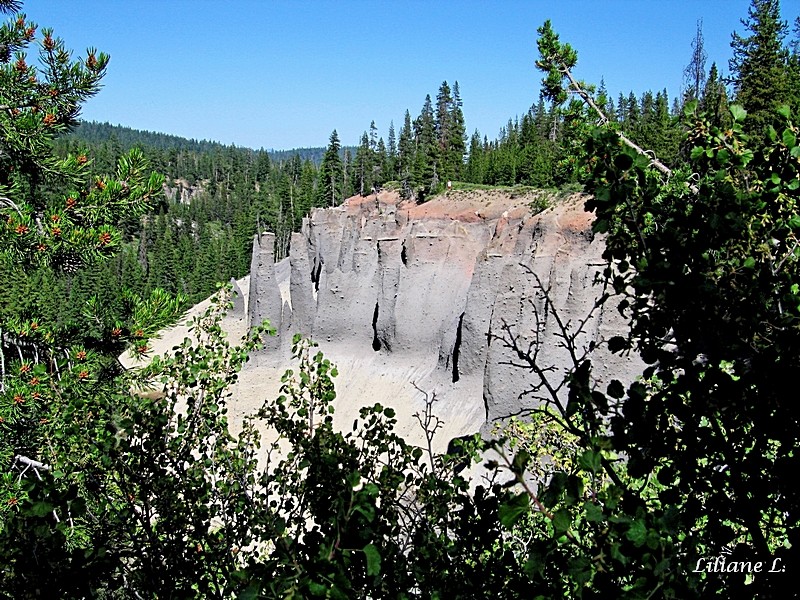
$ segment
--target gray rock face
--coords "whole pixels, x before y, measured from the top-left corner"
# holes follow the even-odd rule
[[[583,211],[583,199],[576,197],[534,216],[527,207],[531,198],[453,192],[420,206],[400,202],[398,196],[384,191],[378,197],[352,198],[343,207],[315,210],[305,222],[301,233],[292,235],[290,257],[274,264],[272,235],[264,234],[255,240],[250,281],[248,315],[250,326],[267,319],[278,332],[243,375],[250,381],[288,361],[292,333],[311,336],[340,367],[339,405],[363,405],[378,401],[399,407],[411,423],[413,410],[420,410],[425,392],[436,394],[435,412],[452,425],[447,438],[488,428],[492,421],[533,408],[540,400],[534,389],[541,379],[523,367],[512,346],[535,353],[552,384],[558,385],[573,362],[563,343],[559,319],[575,337],[578,352],[623,330],[625,326],[613,305],[594,307],[603,290],[593,280],[602,266],[602,242],[590,233],[591,216]],[[604,388],[611,378],[629,379],[640,366],[603,351],[602,346],[592,355],[596,382]]]

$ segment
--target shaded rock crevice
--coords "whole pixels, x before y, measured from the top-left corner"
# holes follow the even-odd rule
[[[377,326],[379,314],[379,304],[380,303],[376,302],[372,322],[373,334],[372,349],[377,352],[381,350],[381,344],[378,335],[378,331]]]
[[[463,311],[459,318],[456,334],[455,343],[452,352],[452,382],[456,383],[460,380],[459,366],[459,362],[462,339],[462,331],[464,315]]]

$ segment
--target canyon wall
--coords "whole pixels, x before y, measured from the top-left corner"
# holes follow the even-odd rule
[[[239,383],[237,412],[247,412],[263,398],[277,393],[280,375],[289,364],[292,334],[311,336],[338,367],[336,420],[346,428],[362,406],[379,402],[397,409],[400,433],[413,443],[422,440],[422,431],[414,415],[423,409],[425,397],[435,397],[434,413],[446,423],[435,440],[439,450],[454,436],[489,430],[495,420],[523,412],[539,403],[535,389],[541,379],[518,364],[523,362],[511,346],[534,353],[552,383],[558,385],[573,362],[563,344],[558,318],[575,337],[579,350],[624,330],[625,324],[612,304],[594,308],[603,290],[593,282],[602,266],[602,241],[591,234],[591,216],[583,211],[584,197],[561,198],[545,211],[533,215],[530,206],[542,201],[533,194],[517,196],[499,192],[450,192],[423,204],[405,203],[392,191],[363,198],[350,198],[342,207],[314,210],[299,233],[292,235],[290,257],[276,263],[273,257],[273,235],[264,233],[255,239],[246,305],[240,304],[237,311],[251,326],[268,320],[278,332],[245,368]],[[608,354],[601,346],[593,355],[595,380],[603,389],[611,378],[630,379],[640,367],[629,359]]]

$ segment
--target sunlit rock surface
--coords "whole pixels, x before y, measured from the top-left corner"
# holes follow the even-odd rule
[[[241,324],[244,312],[249,326],[268,320],[278,332],[246,367],[234,396],[232,418],[254,411],[264,399],[278,395],[281,373],[289,366],[292,334],[311,336],[338,367],[336,421],[349,429],[361,406],[379,402],[397,409],[400,432],[412,443],[422,442],[422,430],[413,415],[424,408],[425,395],[435,395],[434,413],[446,423],[434,442],[441,451],[452,437],[491,429],[491,422],[529,409],[539,403],[533,389],[539,377],[515,365],[521,362],[505,341],[515,338],[518,348],[536,353],[536,359],[556,385],[573,364],[562,343],[557,317],[574,333],[582,326],[576,340],[579,350],[624,330],[624,324],[613,304],[593,309],[603,290],[593,282],[602,266],[602,240],[591,235],[591,216],[583,211],[584,198],[577,196],[555,202],[553,207],[534,215],[529,207],[537,198],[531,194],[515,197],[504,192],[450,192],[421,205],[403,202],[392,192],[349,199],[342,207],[314,210],[299,233],[292,235],[290,257],[275,263],[272,234],[256,237],[246,299],[229,318]],[[600,349],[593,354],[595,379],[602,388],[613,378],[630,379],[639,365]]]

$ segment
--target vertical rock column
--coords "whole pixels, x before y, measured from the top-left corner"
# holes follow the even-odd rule
[[[271,233],[265,233],[255,237],[251,262],[248,316],[250,328],[259,325],[265,321],[269,321],[270,325],[278,331],[282,330],[282,301],[277,280],[275,274],[274,251],[274,244],[275,236]],[[270,336],[265,339],[264,352],[269,353],[279,350],[281,340],[277,337]]]

